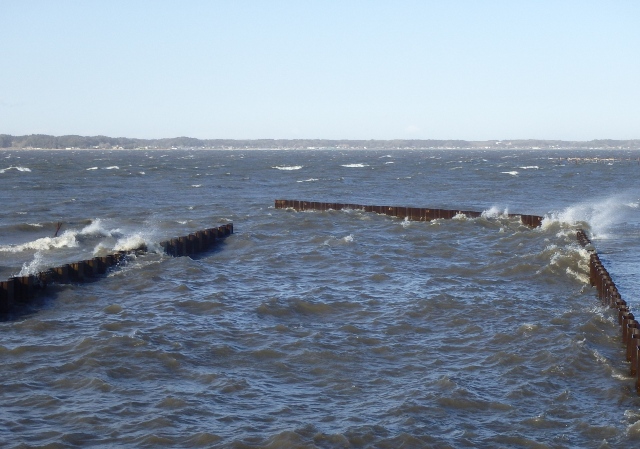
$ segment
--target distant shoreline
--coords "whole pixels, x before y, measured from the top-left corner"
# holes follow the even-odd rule
[[[540,140],[534,139],[469,141],[465,140],[414,140],[406,139],[384,140],[287,139],[198,139],[186,137],[155,139],[143,139],[119,137],[66,135],[62,136],[55,136],[39,134],[20,136],[0,134],[0,149],[11,150],[169,150],[173,149],[232,150],[320,150],[324,149],[349,150],[525,150],[640,150],[640,139],[624,140],[605,139],[586,141]]]

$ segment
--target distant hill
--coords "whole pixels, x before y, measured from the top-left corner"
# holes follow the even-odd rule
[[[354,149],[515,149],[640,149],[640,139],[630,140],[612,140],[608,139],[587,141],[531,140],[499,140],[477,141],[452,140],[352,140],[308,139],[262,139],[246,140],[224,139],[198,139],[186,137],[155,139],[141,139],[120,137],[67,135],[57,136],[38,134],[19,136],[0,134],[0,148],[29,149],[158,149],[185,148],[236,149],[256,148],[273,149],[287,148],[304,149],[331,148]]]

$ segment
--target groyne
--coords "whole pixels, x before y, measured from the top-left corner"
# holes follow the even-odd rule
[[[0,313],[7,313],[16,305],[30,301],[39,293],[46,289],[49,284],[62,284],[91,282],[106,274],[107,270],[124,262],[131,255],[137,255],[144,254],[148,249],[145,244],[137,248],[67,264],[47,269],[39,273],[13,277],[0,283]],[[160,242],[160,246],[166,254],[174,257],[189,256],[207,251],[215,247],[220,240],[233,233],[233,223],[221,226],[202,230],[183,236]]]
[[[580,245],[589,250],[589,276],[591,286],[595,287],[598,297],[603,305],[616,310],[618,323],[621,327],[621,336],[623,344],[626,349],[626,359],[630,364],[630,375],[636,377],[636,381],[635,385],[637,393],[640,394],[640,324],[635,318],[627,303],[621,296],[615,283],[600,258],[594,246],[584,231],[581,229],[577,231],[577,239]]]
[[[482,212],[469,210],[421,208],[399,206],[380,206],[337,203],[315,202],[296,200],[289,200],[281,199],[275,201],[275,209],[282,209],[291,208],[297,211],[306,211],[311,210],[320,211],[349,209],[356,210],[360,210],[416,221],[429,221],[437,219],[451,219],[459,215],[463,215],[469,218],[476,218],[481,216]],[[543,217],[534,215],[512,214],[507,215],[512,218],[519,216],[523,224],[533,228],[541,226]]]

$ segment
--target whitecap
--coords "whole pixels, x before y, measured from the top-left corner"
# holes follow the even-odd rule
[[[40,272],[43,264],[43,258],[41,252],[37,251],[34,255],[34,259],[30,262],[25,262],[23,265],[21,270],[16,276],[20,277],[23,276],[34,275]]]
[[[500,173],[507,174],[514,176],[516,176],[520,173],[517,171],[505,171]]]
[[[523,167],[519,167],[519,168],[524,170],[531,169],[539,169],[539,166],[521,166]]]
[[[295,181],[299,183],[306,182],[312,182],[319,181],[319,179],[315,178],[310,178],[305,180],[301,180]]]
[[[568,207],[560,211],[553,212],[547,215],[543,221],[543,229],[546,229],[555,224],[575,226],[585,222],[589,225],[592,239],[605,239],[609,238],[610,229],[618,224],[627,221],[631,215],[636,213],[637,204],[629,199],[627,195],[623,193],[606,198],[587,202],[579,203]]]
[[[352,164],[345,164],[341,165],[342,167],[351,168],[361,168],[369,166],[368,164],[358,163],[354,163]]]
[[[83,228],[79,233],[81,235],[98,235],[106,237],[116,235],[120,233],[120,229],[111,230],[107,230],[103,225],[102,220],[98,219],[95,219],[88,225]]]
[[[588,285],[590,284],[590,280],[589,276],[583,273],[574,270],[569,267],[567,267],[565,271],[568,276],[578,281],[583,284]]]
[[[8,245],[0,246],[0,252],[17,253],[29,250],[43,251],[56,248],[71,247],[77,247],[78,245],[76,238],[76,233],[71,231],[65,231],[62,235],[55,237],[45,237],[21,244],[15,245]]]
[[[384,163],[386,164],[384,165],[389,164],[394,164],[394,162],[393,161],[389,161]]]
[[[271,168],[287,171],[298,170],[304,167],[302,166],[274,166]]]
[[[95,167],[91,167],[86,169],[88,171],[93,170],[97,170],[98,168],[96,165]]]
[[[202,187],[202,185],[200,184],[193,184],[195,185],[191,185],[191,187],[196,188]]]
[[[118,170],[120,169],[119,166],[111,166],[104,168],[107,170],[111,170],[113,169]]]
[[[480,215],[485,218],[490,218],[507,217],[508,215],[508,211],[506,208],[503,212],[496,206],[492,206],[492,207],[488,209],[483,211]]]
[[[118,240],[114,247],[114,251],[130,251],[141,247],[147,244],[141,233],[137,233],[123,238]]]
[[[0,174],[2,174],[10,170],[16,170],[22,172],[31,172],[31,169],[27,168],[28,167],[15,166],[11,166],[9,167],[4,169],[0,169]]]

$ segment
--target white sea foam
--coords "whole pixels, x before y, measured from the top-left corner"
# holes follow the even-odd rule
[[[361,168],[369,166],[368,164],[358,163],[354,163],[352,164],[345,164],[341,165],[342,167],[351,168]]]
[[[587,223],[590,229],[592,238],[599,239],[607,239],[612,228],[617,224],[627,221],[629,214],[637,214],[637,202],[628,200],[630,193],[622,193],[611,197],[589,202],[579,203],[568,207],[561,211],[553,212],[545,217],[542,223],[543,230],[557,224],[563,224],[573,226]]]
[[[306,182],[312,182],[319,181],[319,179],[315,178],[310,178],[305,180],[301,180],[295,181],[299,183]]]
[[[0,174],[2,174],[10,170],[16,170],[22,172],[31,172],[31,169],[27,168],[28,167],[15,166],[11,166],[9,167],[4,169],[0,169]]]
[[[342,240],[345,242],[350,243],[354,241],[354,238],[352,234],[345,236]]]
[[[98,168],[96,165],[95,167],[91,167],[86,169],[87,171],[94,170],[98,170]]]
[[[566,268],[566,273],[569,277],[573,278],[586,285],[590,284],[590,280],[589,276],[581,272],[578,272],[574,270],[569,267]]]
[[[79,231],[78,235],[96,235],[108,237],[111,236],[117,236],[121,233],[120,229],[115,229],[109,230],[104,227],[101,219],[96,219]]]
[[[73,247],[77,247],[78,243],[76,239],[76,233],[72,231],[65,231],[60,236],[54,237],[45,237],[21,244],[15,245],[4,245],[0,246],[0,252],[17,253],[30,250],[43,251],[50,250],[56,248]]]
[[[200,184],[194,184],[190,186],[194,188],[199,188],[203,186]]]
[[[34,275],[42,271],[43,262],[43,258],[41,252],[37,251],[34,255],[34,259],[30,262],[25,262],[22,267],[20,272],[15,276],[23,276]]]
[[[385,162],[385,164],[394,164],[394,162],[392,161],[387,161],[389,162]]]
[[[523,167],[519,167],[519,168],[524,170],[531,169],[539,169],[539,166],[521,166]]]
[[[107,170],[118,170],[120,169],[119,166],[110,166],[105,168]]]
[[[514,176],[516,176],[520,173],[517,171],[504,171],[500,173],[507,174]]]
[[[490,218],[507,217],[508,215],[508,209],[506,209],[502,211],[496,206],[492,206],[492,207],[488,209],[483,211],[480,215],[485,218]]]
[[[105,242],[100,242],[94,247],[93,254],[95,256],[97,256],[109,253],[111,253],[111,248],[108,246],[103,243]]]
[[[118,240],[114,248],[115,251],[128,251],[136,249],[146,244],[145,239],[141,233],[137,233],[132,235],[124,237]]]
[[[302,166],[273,166],[272,168],[285,171],[289,171],[298,170],[304,167]]]

